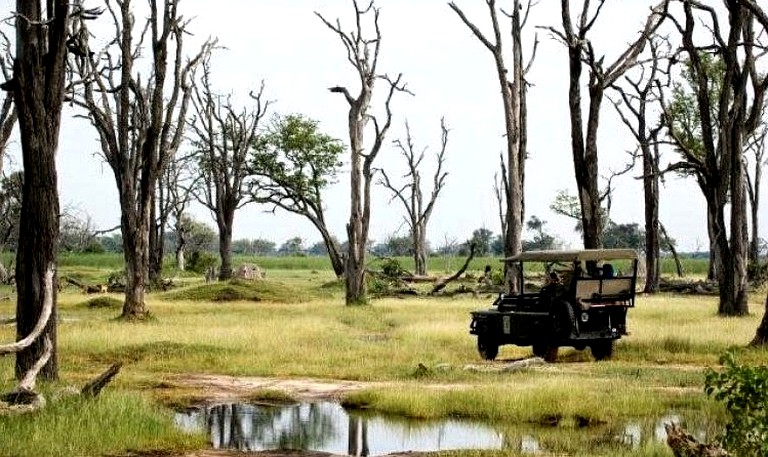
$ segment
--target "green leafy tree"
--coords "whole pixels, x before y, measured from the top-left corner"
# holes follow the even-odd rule
[[[640,227],[638,223],[618,224],[610,220],[606,225],[603,234],[603,243],[605,248],[629,248],[641,251],[645,250],[645,233]]]
[[[301,237],[294,237],[287,240],[282,244],[278,250],[279,255],[292,256],[297,256],[305,254],[304,242]]]
[[[722,268],[717,238],[719,206],[724,205],[727,199],[727,183],[718,175],[712,175],[720,165],[720,150],[715,150],[711,156],[715,161],[707,164],[707,153],[704,142],[705,130],[716,144],[719,136],[717,125],[719,109],[718,100],[722,92],[725,67],[722,59],[703,52],[698,55],[700,71],[707,84],[706,92],[699,90],[701,83],[693,70],[690,58],[683,63],[682,79],[673,83],[670,102],[665,110],[665,119],[671,136],[677,145],[676,150],[680,157],[679,161],[669,166],[667,171],[674,171],[682,176],[695,179],[707,202],[707,224],[710,256],[708,279],[716,280],[718,268]],[[703,116],[696,98],[699,92],[707,94],[708,115]],[[702,117],[707,119],[708,126],[702,125]]]
[[[392,234],[385,241],[374,246],[373,251],[374,254],[380,256],[408,256],[412,254],[414,245],[411,236],[399,236]]]
[[[276,243],[272,241],[264,239],[259,239],[252,240],[252,244],[253,254],[257,255],[262,256],[272,255],[275,251],[276,247]]]
[[[677,121],[682,116],[674,110],[674,103],[663,105],[669,135],[684,157],[680,163],[706,180],[706,185],[700,184],[707,204],[707,212],[713,232],[719,296],[718,315],[748,315],[748,247],[746,173],[744,165],[744,145],[760,124],[763,116],[768,86],[768,74],[760,71],[766,55],[757,44],[768,28],[768,14],[753,0],[723,2],[722,8],[716,9],[701,2],[682,1],[683,18],[675,22],[681,41],[680,55],[687,62],[683,82],[695,101],[695,108],[690,118],[700,129],[700,133]],[[722,74],[718,71],[722,62]],[[713,61],[711,55],[718,56]]]
[[[191,254],[196,253],[212,251],[216,249],[217,233],[208,225],[195,219],[184,213],[175,225],[175,229],[166,233],[165,238],[165,242],[172,246],[178,246],[177,236],[180,232],[183,237],[183,250]],[[184,262],[185,271],[188,266],[186,256],[187,255],[177,256],[177,261],[180,257]],[[177,268],[181,269],[181,265],[177,264]]]
[[[308,255],[315,256],[327,256],[328,254],[326,245],[324,241],[318,241],[310,246],[306,251]]]
[[[547,223],[533,214],[526,224],[527,229],[533,232],[533,239],[523,241],[523,251],[534,250],[543,250],[554,249],[558,246],[555,237],[545,232],[544,227]]]
[[[491,230],[484,228],[480,228],[473,231],[472,237],[466,242],[467,251],[468,253],[469,246],[474,243],[476,246],[475,252],[476,256],[480,257],[488,255],[491,251],[491,247],[493,239],[493,233]]]
[[[307,218],[318,230],[324,242],[335,273],[339,277],[344,275],[344,263],[340,247],[327,225],[323,197],[324,190],[336,182],[338,172],[342,164],[340,157],[344,150],[342,142],[320,131],[318,122],[299,114],[274,117],[264,139],[254,151],[250,172],[256,177],[252,189],[253,198],[257,202],[270,205]]]

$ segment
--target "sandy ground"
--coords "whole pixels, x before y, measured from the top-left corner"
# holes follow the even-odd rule
[[[380,387],[388,385],[387,383],[338,380],[323,380],[307,378],[294,378],[288,379],[257,377],[235,377],[218,375],[196,374],[175,375],[167,380],[175,386],[186,388],[198,389],[204,392],[206,397],[214,401],[222,401],[244,397],[256,391],[267,389],[281,391],[298,400],[310,401],[315,400],[337,400],[344,395],[359,390],[370,387]]]

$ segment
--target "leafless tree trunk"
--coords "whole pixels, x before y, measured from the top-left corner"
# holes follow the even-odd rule
[[[572,22],[570,0],[561,0],[562,31],[547,27],[568,49],[569,70],[569,105],[571,125],[571,142],[578,193],[580,203],[585,248],[600,248],[602,244],[603,218],[598,180],[599,175],[597,142],[600,111],[606,89],[612,85],[634,65],[644,49],[649,37],[653,35],[664,20],[669,0],[665,0],[654,7],[638,37],[612,64],[605,68],[603,64],[604,58],[597,55],[587,35],[594,25],[606,0],[600,0],[594,9],[590,8],[591,1],[584,0],[576,30]],[[587,112],[586,133],[584,127],[583,112],[581,96],[581,79],[584,63],[588,69],[588,87],[589,99]]]
[[[17,324],[16,335],[19,340],[31,334],[48,304],[52,313],[56,313],[56,251],[59,229],[59,205],[55,156],[57,151],[65,86],[69,13],[69,3],[65,0],[48,1],[45,7],[38,1],[18,0],[16,4],[16,50],[13,79],[5,84],[12,90],[20,127],[24,173],[20,231],[24,236],[20,237],[16,258],[17,304],[16,310]],[[44,340],[49,339],[52,345],[51,355],[41,372],[43,379],[53,380],[59,378],[56,351],[56,319],[47,319],[41,338],[37,338],[31,345],[17,353],[15,368],[16,378],[21,379],[45,353]]]
[[[193,103],[196,115],[190,123],[200,179],[199,184],[195,189],[195,198],[211,211],[218,226],[220,261],[219,280],[229,280],[233,273],[231,255],[232,232],[235,212],[252,201],[250,197],[247,180],[250,175],[248,159],[259,132],[260,122],[268,110],[270,102],[263,99],[263,82],[258,93],[251,93],[251,97],[254,102],[254,108],[238,111],[231,103],[231,96],[221,96],[214,93],[210,79],[210,62],[208,56],[202,60],[203,72],[199,81],[194,82],[194,92]]]
[[[414,273],[418,275],[427,275],[427,252],[426,229],[439,193],[443,187],[447,173],[443,171],[444,157],[448,140],[448,129],[443,118],[441,121],[441,147],[436,156],[436,169],[433,177],[432,190],[429,200],[425,202],[422,188],[420,167],[424,157],[425,149],[417,152],[412,137],[409,125],[405,123],[406,133],[405,140],[398,139],[394,140],[394,144],[407,161],[408,171],[404,177],[408,182],[398,187],[390,178],[384,169],[380,170],[382,177],[380,183],[392,192],[393,199],[397,199],[404,205],[406,212],[405,220],[409,227],[412,243],[415,266]]]
[[[149,219],[150,221],[148,250],[149,252],[149,260],[148,277],[150,285],[153,287],[159,283],[163,265],[164,247],[164,228],[167,222],[167,213],[162,210],[165,203],[163,192],[163,173],[161,173],[158,178],[155,194],[152,199]]]
[[[10,91],[3,91],[2,100],[0,107],[0,180],[4,177],[3,170],[5,150],[17,120],[17,113],[13,104],[14,93]],[[0,54],[0,69],[5,81],[13,81],[12,57],[10,53],[10,43],[5,35],[1,35],[0,38],[5,43],[1,44],[8,50],[5,54]],[[0,283],[4,283],[8,276],[6,267],[0,257]],[[5,196],[0,192],[0,209],[4,210],[9,207],[4,200]],[[4,251],[5,247],[4,236],[0,236],[0,254]],[[12,227],[12,224],[7,224],[6,227]]]
[[[763,345],[768,344],[768,297],[767,297],[764,311],[764,315],[753,339],[750,345]],[[746,7],[763,29],[763,37],[768,31],[768,14],[758,6],[754,0],[744,0]],[[764,107],[763,105],[759,105],[755,102],[749,118],[755,123],[754,127],[756,130],[759,120],[758,116],[762,115]],[[764,76],[761,86],[757,86],[763,90],[763,97],[765,96],[764,91],[768,89],[768,76]],[[752,64],[751,71],[755,72],[754,61],[749,59],[746,60]],[[750,73],[754,88],[756,73]],[[755,97],[761,94],[756,93]]]
[[[768,296],[766,296],[764,308],[764,314],[760,324],[757,329],[754,337],[750,343],[750,346],[763,346],[768,345]]]
[[[525,16],[521,17],[522,6],[520,0],[513,0],[512,13],[506,15],[511,19],[512,55],[513,65],[511,81],[509,80],[496,4],[496,0],[485,0],[489,11],[493,33],[493,41],[489,40],[477,26],[469,20],[462,10],[453,1],[448,4],[482,44],[490,51],[493,56],[502,96],[507,142],[506,173],[503,178],[506,207],[504,227],[504,256],[511,256],[519,253],[522,248],[522,236],[524,216],[524,166],[526,154],[527,131],[526,84],[525,77],[532,63],[538,41],[534,42],[533,55],[527,67],[523,61],[522,42],[521,32],[526,22],[531,6],[530,0],[525,10]],[[514,264],[506,264],[505,268],[506,286],[510,293],[516,293],[518,288],[517,272]]]
[[[195,154],[190,154],[174,158],[169,162],[164,170],[160,185],[164,187],[169,218],[173,218],[176,238],[175,254],[177,268],[180,272],[185,270],[186,229],[183,220],[186,209],[193,197],[192,193],[195,186],[200,179],[200,175],[194,172],[192,162]]]
[[[759,263],[760,240],[759,233],[759,216],[760,196],[762,176],[762,170],[765,163],[766,140],[768,137],[768,121],[764,120],[761,123],[761,127],[750,139],[748,143],[747,148],[752,154],[754,158],[752,177],[746,169],[745,176],[747,180],[747,188],[751,213],[750,221],[751,223],[751,237],[749,245],[749,262],[755,264]],[[746,160],[744,165],[747,166]]]
[[[712,237],[720,296],[719,315],[744,315],[748,313],[747,294],[748,233],[746,219],[746,178],[743,164],[745,140],[758,127],[762,116],[768,84],[768,75],[758,74],[756,63],[761,54],[755,54],[756,39],[764,34],[755,34],[755,19],[759,20],[764,32],[768,29],[768,18],[753,0],[726,1],[728,28],[728,36],[724,38],[717,11],[712,7],[689,0],[681,0],[685,20],[679,21],[672,17],[676,29],[682,38],[681,50],[687,57],[694,88],[697,112],[701,120],[701,143],[703,151],[692,150],[674,129],[670,129],[673,140],[687,159],[678,166],[698,169],[700,182],[707,204]],[[715,83],[711,79],[720,75],[712,75],[703,61],[702,52],[703,47],[716,50],[724,65],[724,72],[716,109],[712,105],[711,88]],[[713,39],[701,46],[694,41],[699,38],[694,29],[702,19],[706,19],[707,36]],[[725,209],[728,202],[730,206],[729,225],[726,225]]]
[[[507,226],[506,215],[506,197],[505,199],[506,189],[507,171],[506,164],[503,153],[500,153],[500,173],[498,172],[494,174],[494,195],[496,200],[499,213],[498,214],[500,222],[501,233],[503,234],[507,233],[506,226]]]
[[[662,122],[653,127],[648,124],[648,103],[656,103],[653,90],[660,71],[659,65],[658,42],[651,38],[649,44],[651,55],[650,66],[643,65],[641,74],[636,80],[626,76],[623,82],[631,88],[630,92],[617,84],[612,87],[620,93],[621,102],[612,101],[622,121],[628,128],[637,142],[642,156],[645,218],[645,246],[646,268],[645,293],[655,293],[659,291],[660,268],[659,197],[659,149],[658,136],[663,127]]]
[[[185,61],[183,43],[188,23],[180,17],[177,1],[149,2],[149,17],[140,37],[134,36],[134,16],[131,0],[124,0],[114,5],[106,0],[105,7],[114,24],[115,36],[107,47],[98,53],[90,52],[87,45],[89,32],[83,23],[73,31],[85,53],[74,60],[79,78],[73,103],[85,109],[88,118],[98,132],[104,157],[115,175],[121,207],[121,225],[126,267],[126,293],[122,317],[128,319],[144,319],[147,314],[144,297],[149,271],[149,242],[155,191],[160,175],[182,141],[190,95],[189,82],[202,57],[210,52],[213,43],[207,41],[195,57]],[[143,78],[135,67],[136,60],[147,49],[151,50],[150,75]]]
[[[354,98],[346,87],[336,86],[328,89],[333,93],[341,93],[349,105],[348,118],[351,174],[350,179],[351,209],[349,222],[347,225],[348,247],[345,272],[346,292],[345,300],[347,305],[362,304],[367,302],[365,278],[365,263],[371,212],[371,184],[374,172],[373,164],[380,150],[392,120],[391,102],[395,92],[408,92],[402,80],[402,73],[393,79],[386,75],[379,74],[377,69],[382,36],[379,26],[379,18],[380,10],[374,6],[373,0],[364,8],[359,7],[357,0],[353,0],[356,27],[352,33],[343,32],[339,19],[334,24],[328,21],[321,14],[316,13],[326,26],[338,35],[347,53],[347,59],[356,71],[360,85],[359,94]],[[385,97],[384,106],[385,111],[383,123],[369,111],[376,80],[384,80],[388,85],[388,91]],[[374,140],[367,152],[364,140],[365,128],[370,120],[374,124]],[[368,19],[372,13],[374,33],[371,38],[366,38],[364,21]]]

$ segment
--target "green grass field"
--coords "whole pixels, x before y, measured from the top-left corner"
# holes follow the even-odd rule
[[[19,417],[0,415],[0,456],[117,455],[128,450],[167,450],[171,455],[205,447],[203,436],[182,434],[172,425],[170,405],[184,404],[205,394],[171,387],[179,375],[198,373],[289,378],[303,377],[384,382],[388,387],[366,389],[346,397],[346,403],[397,415],[416,418],[464,417],[487,421],[518,435],[521,424],[537,424],[559,416],[565,425],[584,418],[607,427],[631,420],[662,416],[672,411],[722,422],[723,408],[703,394],[703,368],[716,365],[719,357],[727,348],[746,345],[758,325],[764,296],[756,294],[750,298],[753,316],[729,320],[717,317],[715,298],[665,295],[638,298],[637,307],[629,312],[630,335],[618,341],[613,360],[595,363],[588,352],[562,348],[558,362],[541,368],[506,374],[465,371],[465,364],[482,364],[468,331],[469,311],[489,307],[493,297],[374,299],[371,306],[344,307],[342,288],[329,269],[314,258],[237,259],[258,264],[267,271],[267,281],[253,288],[240,283],[204,285],[200,280],[181,289],[150,295],[147,303],[154,317],[149,323],[131,324],[118,321],[120,295],[97,306],[75,288],[64,289],[59,297],[58,352],[62,380],[41,386],[50,403],[41,413]],[[563,455],[614,455],[671,456],[663,444],[629,451],[596,443],[594,435],[566,425],[547,431],[550,448],[563,449]],[[114,362],[124,362],[123,371],[98,399],[89,402],[61,395],[70,386],[80,386]],[[60,271],[97,281],[120,267],[119,260],[100,255],[64,261]],[[13,388],[13,357],[0,358],[0,393]],[[502,346],[500,360],[530,357],[530,348]],[[767,350],[744,350],[741,359],[756,362],[766,361]],[[14,315],[14,299],[0,302],[0,318]],[[15,326],[0,326],[0,342],[15,339]],[[447,367],[418,375],[418,365]],[[471,267],[479,272],[489,259],[480,259]],[[0,288],[0,297],[13,291]],[[106,426],[112,433],[99,433]]]

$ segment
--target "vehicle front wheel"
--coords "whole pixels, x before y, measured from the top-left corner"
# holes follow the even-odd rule
[[[478,351],[481,357],[486,360],[494,360],[498,354],[499,344],[487,337],[479,336],[477,341],[477,345]]]
[[[555,362],[557,358],[558,352],[558,346],[548,343],[533,343],[533,352],[536,357],[542,358],[547,362]]]
[[[599,361],[601,360],[610,359],[612,355],[614,346],[614,340],[608,340],[604,341],[598,341],[591,344],[590,347],[591,352],[594,358]]]

